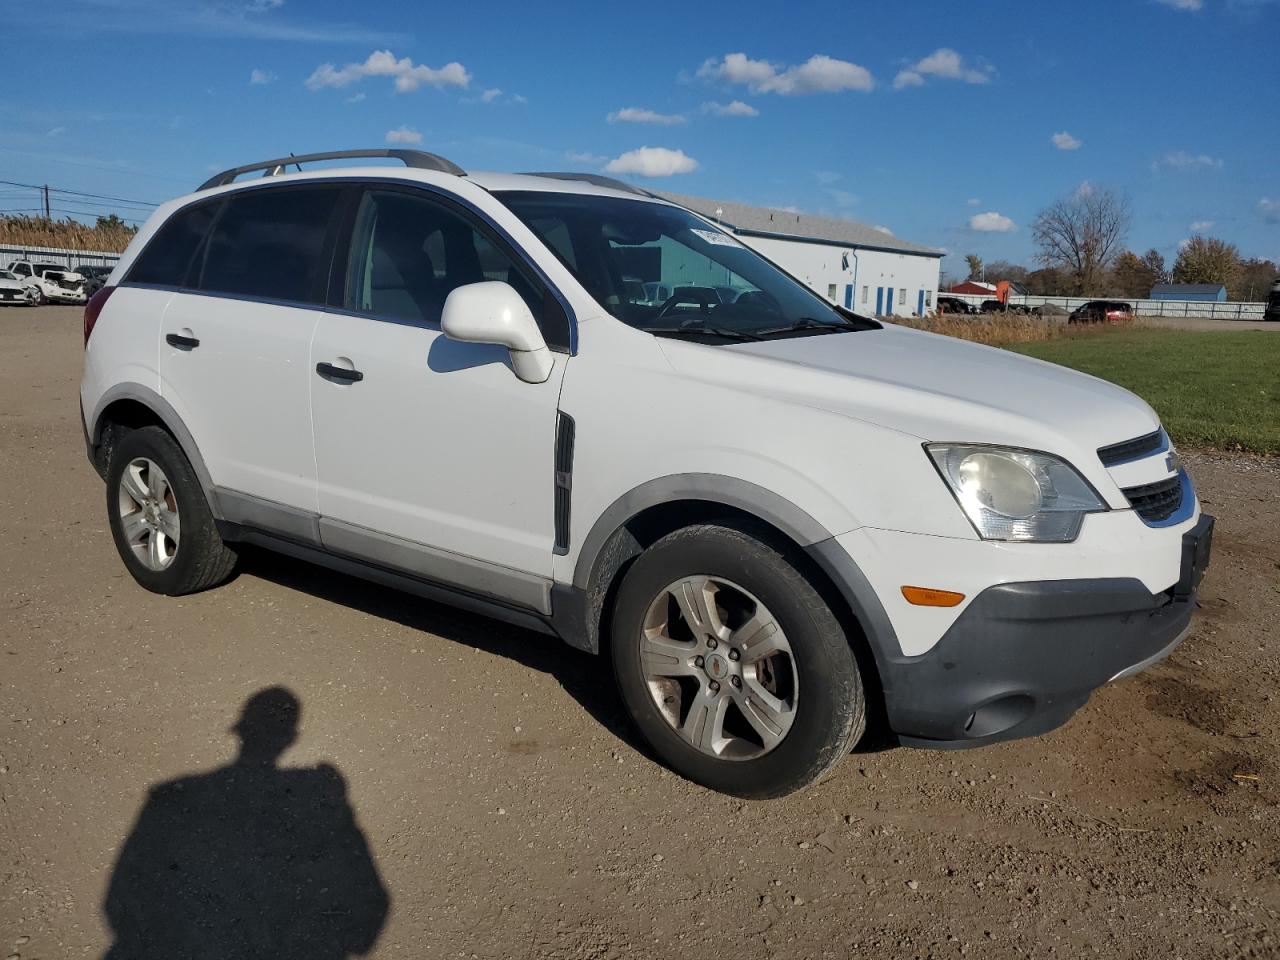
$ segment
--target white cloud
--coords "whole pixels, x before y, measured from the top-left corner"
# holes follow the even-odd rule
[[[1192,172],[1204,170],[1222,168],[1223,160],[1204,154],[1192,154],[1186,151],[1180,150],[1168,153],[1152,162],[1151,167],[1152,171],[1171,170],[1179,172]]]
[[[889,236],[895,236],[892,230],[886,226],[880,225],[876,225],[872,227],[876,231]]]
[[[1271,223],[1280,223],[1280,201],[1265,197],[1259,200],[1258,208],[1264,220]]]
[[[977,68],[967,64],[958,52],[949,48],[940,48],[913,65],[899,72],[894,81],[894,89],[923,86],[928,78],[958,80],[970,84],[988,84],[995,69],[983,62]]]
[[[701,108],[703,113],[711,114],[716,116],[735,117],[753,117],[758,116],[760,111],[756,107],[736,99],[726,104],[715,102],[704,102]]]
[[[765,60],[753,60],[740,52],[726,55],[721,61],[710,57],[698,70],[698,77],[745,85],[754,93],[777,93],[781,95],[800,95],[841,92],[846,90],[869,91],[874,87],[874,81],[868,69],[851,62],[835,59],[823,54],[815,54],[802,64],[781,67]]]
[[[250,85],[266,85],[271,83],[278,79],[278,75],[271,71],[256,68],[251,71],[249,81]]]
[[[367,95],[363,92],[358,92],[344,99],[344,102],[350,104],[358,103],[367,99]]]
[[[969,221],[969,228],[976,232],[989,232],[1006,233],[1016,230],[1016,224],[1009,218],[997,212],[992,211],[973,215]]]
[[[621,174],[632,174],[645,177],[663,177],[690,172],[698,168],[698,162],[680,150],[644,146],[637,149],[626,152],[610,161],[605,167],[606,172]]]
[[[527,104],[528,100],[526,96],[519,94],[512,94],[510,97],[510,102],[517,104]]]
[[[578,152],[570,151],[565,154],[565,158],[571,163],[588,165],[595,167],[603,165],[609,158],[605,156],[593,154],[589,152]]]
[[[1211,220],[1198,220],[1191,223],[1189,229],[1194,233],[1200,233],[1209,230],[1215,225],[1215,221]]]
[[[685,123],[686,119],[683,115],[669,114],[664,114],[644,108],[629,107],[619,109],[608,114],[606,119],[610,123],[641,123],[661,125],[673,125]]]
[[[422,143],[422,135],[417,131],[404,125],[395,129],[387,131],[385,139],[388,144],[406,144],[414,145]]]
[[[1065,130],[1054,134],[1051,138],[1051,143],[1060,150],[1067,151],[1073,151],[1079,149],[1083,142]]]
[[[1200,11],[1203,7],[1203,0],[1157,0],[1157,2],[1174,9],[1178,10],[1195,12]]]
[[[839,172],[833,171],[822,170],[814,172],[814,176],[820,183],[829,185],[839,181],[843,175]]]
[[[471,80],[471,75],[460,63],[452,62],[436,69],[415,63],[408,57],[398,59],[388,50],[374,51],[363,63],[349,63],[338,69],[330,62],[320,65],[306,81],[307,87],[314,91],[329,87],[345,87],[366,77],[393,77],[396,91],[401,93],[414,91],[424,85],[440,89],[450,86],[466,88]]]
[[[973,197],[975,198],[970,198],[966,201],[967,205],[972,206],[978,206],[981,202],[979,198]]]
[[[48,131],[47,136],[52,137],[56,137],[66,132],[66,126],[55,126]]]
[[[485,103],[491,103],[502,95],[502,90],[498,88],[492,88],[484,90],[480,96],[480,100]]]

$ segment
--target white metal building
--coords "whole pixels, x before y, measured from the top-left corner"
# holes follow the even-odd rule
[[[923,316],[933,310],[937,296],[943,252],[901,239],[881,229],[852,221],[669,193],[657,194],[711,219],[831,300],[865,315]]]

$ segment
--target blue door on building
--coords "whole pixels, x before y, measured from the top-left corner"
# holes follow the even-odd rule
[[[851,309],[853,305],[853,291],[854,289],[852,285],[846,285],[845,290],[844,305],[847,309]]]
[[[894,288],[886,288],[887,292],[885,306],[884,315],[888,316],[893,314],[894,300]]]
[[[876,315],[879,316],[883,315],[884,287],[877,287],[876,311]]]
[[[918,302],[917,315],[921,317],[925,316],[925,294],[924,290],[920,290],[918,296]]]

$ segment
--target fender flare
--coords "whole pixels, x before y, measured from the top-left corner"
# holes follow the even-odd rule
[[[138,383],[131,382],[113,385],[99,399],[86,425],[91,455],[101,444],[102,415],[112,404],[122,400],[134,401],[148,408],[157,417],[173,436],[191,464],[215,518],[221,519],[215,488],[208,470],[191,433],[172,405],[152,389]]]
[[[697,473],[670,475],[648,481],[620,496],[600,514],[584,539],[574,567],[573,586],[586,589],[601,552],[611,536],[637,515],[654,506],[684,500],[699,500],[723,505],[747,512],[774,526],[803,548],[830,539],[832,534],[803,509],[774,492],[744,480],[722,475]]]

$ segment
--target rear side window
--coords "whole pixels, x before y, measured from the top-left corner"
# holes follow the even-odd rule
[[[196,286],[201,291],[295,302],[321,303],[328,265],[323,256],[330,221],[340,194],[339,187],[305,187],[284,189],[258,189],[232,195],[215,224],[204,255],[203,269]]]
[[[221,204],[217,203],[206,203],[179,211],[160,228],[139,257],[130,271],[128,278],[130,282],[180,287],[186,285],[194,257],[200,248]]]

